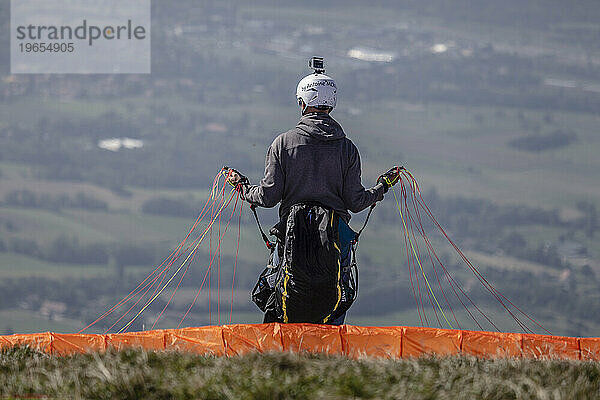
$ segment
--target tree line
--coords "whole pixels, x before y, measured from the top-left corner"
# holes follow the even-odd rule
[[[59,234],[47,243],[41,243],[34,239],[15,236],[0,238],[0,252],[10,252],[54,263],[86,265],[107,265],[111,262],[121,266],[134,265],[151,265],[157,261],[164,246],[153,243],[136,244],[132,243],[82,243],[76,235]]]
[[[83,192],[78,192],[74,195],[63,194],[55,195],[44,193],[39,194],[27,189],[8,192],[4,198],[4,205],[11,206],[43,209],[53,211],[59,211],[66,208],[81,209],[96,211],[106,211],[109,209],[107,202],[86,194]]]

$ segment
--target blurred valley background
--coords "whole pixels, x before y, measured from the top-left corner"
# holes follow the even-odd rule
[[[0,334],[48,331],[75,332],[131,291],[183,239],[205,201],[212,179],[223,164],[236,167],[256,183],[262,176],[265,151],[275,136],[295,125],[300,116],[295,101],[296,83],[310,71],[305,64],[312,55],[325,56],[327,71],[338,82],[338,106],[333,114],[362,153],[364,185],[372,185],[379,174],[395,164],[407,166],[415,174],[434,214],[465,253],[508,298],[542,322],[554,334],[600,337],[600,226],[597,213],[600,202],[600,4],[595,0],[487,0],[319,1],[285,2],[265,0],[154,1],[152,12],[152,73],[148,75],[10,75],[9,50],[0,52]],[[347,316],[347,323],[369,325],[420,325],[410,286],[400,220],[390,195],[377,208],[362,238],[359,254],[361,295]],[[236,274],[233,322],[259,322],[263,318],[248,296],[268,257],[247,207],[242,220],[240,259]],[[484,291],[430,226],[433,241],[455,278],[505,331],[519,331]],[[176,327],[205,274],[207,254],[201,252],[159,327]],[[228,312],[236,237],[232,234],[224,244],[221,266],[222,309]],[[214,293],[210,322],[206,289],[184,324],[192,326],[218,323]],[[171,293],[166,291],[132,328],[141,329],[152,324]],[[2,48],[9,49],[9,0],[0,1]],[[276,223],[274,211],[259,211],[266,226]],[[456,311],[465,328],[475,328],[460,307]],[[91,332],[104,332],[115,319],[97,325]],[[352,218],[357,229],[365,218],[365,212]]]

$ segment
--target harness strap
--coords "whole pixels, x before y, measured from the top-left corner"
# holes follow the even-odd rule
[[[363,225],[359,231],[357,233],[355,237],[354,242],[357,243],[361,234],[367,225],[368,222],[373,210],[375,207],[377,203],[373,203],[370,207],[369,211]]]
[[[274,243],[270,242],[261,225],[256,211],[256,205],[252,204],[251,203],[250,207],[255,219],[259,230],[263,240],[264,241],[267,248],[268,249],[272,252],[274,249]]]
[[[359,288],[359,281],[358,277],[359,273],[357,264],[356,259],[356,246],[353,245],[351,248],[352,253],[350,266],[351,270],[354,274],[355,293],[354,298],[355,300],[358,296]]]
[[[272,252],[274,248],[274,243],[270,241],[265,233],[259,220],[258,215],[256,211],[257,206],[254,204],[250,204],[250,207],[255,219],[258,228],[262,238],[267,248]],[[361,229],[357,233],[354,240],[354,243],[358,243],[359,238],[361,234],[366,227],[373,210],[376,206],[376,203],[373,203],[370,207],[366,218]]]
[[[356,234],[354,239],[351,244],[351,257],[350,266],[351,270],[354,274],[355,291],[354,300],[358,297],[359,286],[358,275],[358,268],[356,260],[356,249],[358,244],[359,238],[361,234],[366,227],[368,223],[370,217],[377,203],[373,203],[370,207],[366,218],[360,230]]]

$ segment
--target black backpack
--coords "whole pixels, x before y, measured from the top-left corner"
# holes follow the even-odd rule
[[[333,210],[322,205],[313,203],[302,203],[292,206],[286,220],[275,226],[270,233],[278,238],[278,255],[272,250],[268,265],[261,274],[252,293],[252,299],[265,314],[265,322],[293,322],[330,323],[349,309],[356,297],[358,289],[358,269],[356,264],[354,246],[358,235],[346,227],[353,237],[349,248],[345,245],[349,254],[342,254],[339,224],[345,224]]]

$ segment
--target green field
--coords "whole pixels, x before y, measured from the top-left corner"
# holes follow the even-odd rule
[[[0,253],[0,278],[46,277],[53,279],[75,278],[105,275],[113,273],[108,266],[102,265],[90,265],[62,264],[46,262],[38,259],[22,255],[11,253]]]
[[[596,127],[600,120],[598,116],[567,113],[553,113],[555,126],[546,129],[567,128],[577,132],[579,141],[566,149],[553,150],[542,153],[529,153],[509,148],[508,141],[524,133],[515,120],[519,109],[483,107],[479,108],[432,104],[424,107],[421,112],[404,111],[402,103],[391,104],[370,105],[361,118],[350,123],[349,133],[365,154],[362,158],[369,166],[373,165],[376,154],[378,170],[395,161],[404,165],[413,172],[424,188],[434,187],[443,194],[459,195],[489,199],[497,202],[514,203],[524,203],[552,208],[571,208],[578,198],[589,198],[597,204],[600,198],[595,171],[600,167],[596,154],[600,151],[600,139],[596,133]],[[526,118],[542,124],[544,113],[535,111],[525,111]],[[485,116],[482,123],[476,122],[475,115]],[[504,112],[504,117],[495,116],[496,111]],[[377,137],[374,144],[370,137]]]

